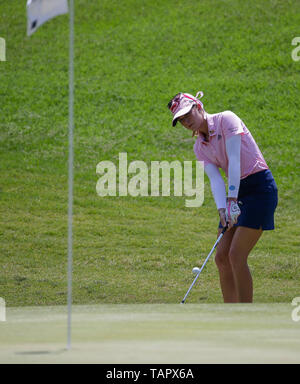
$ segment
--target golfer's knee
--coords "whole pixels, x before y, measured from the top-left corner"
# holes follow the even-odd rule
[[[234,249],[233,249],[229,251],[229,261],[233,269],[238,269],[246,265],[247,265],[246,257],[236,250]]]
[[[225,269],[230,268],[230,264],[229,257],[228,253],[222,250],[218,250],[216,253],[215,260],[215,262],[218,268],[221,269]]]

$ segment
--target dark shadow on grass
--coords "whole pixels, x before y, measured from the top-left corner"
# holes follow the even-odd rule
[[[67,349],[60,349],[62,350],[54,351],[48,351],[44,350],[36,351],[29,351],[15,352],[16,355],[52,355],[50,354],[55,355],[61,354],[68,351]]]

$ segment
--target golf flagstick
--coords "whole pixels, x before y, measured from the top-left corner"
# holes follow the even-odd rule
[[[68,310],[67,325],[67,350],[71,350],[71,337],[72,329],[71,331],[72,319],[72,292],[73,258],[73,195],[74,173],[74,121],[74,0],[70,0],[69,19],[69,143],[68,166],[68,275],[67,306]]]
[[[181,304],[184,304],[185,301],[192,288],[196,282],[199,276],[205,265],[209,259],[211,255],[220,241],[226,231],[228,227],[227,225],[222,231],[214,245],[207,257],[198,273],[197,274],[193,282],[189,288],[186,294],[181,302]]]

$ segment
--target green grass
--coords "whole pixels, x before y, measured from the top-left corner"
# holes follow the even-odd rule
[[[286,0],[271,1],[213,0],[180,2],[167,0],[93,1],[76,0],[75,31],[75,173],[74,199],[74,304],[114,303],[178,303],[192,281],[191,268],[203,261],[215,241],[218,217],[206,177],[204,205],[199,208],[184,208],[185,197],[164,197],[150,198],[116,197],[100,198],[96,193],[96,166],[102,159],[117,163],[119,152],[128,152],[128,162],[142,160],[149,164],[153,160],[194,160],[193,140],[183,128],[171,129],[171,116],[166,106],[170,98],[179,91],[196,92],[203,89],[205,107],[209,114],[229,109],[241,117],[255,138],[274,176],[279,189],[279,203],[276,213],[276,230],[265,233],[251,254],[249,262],[253,274],[256,302],[289,302],[299,294],[299,131],[300,119],[299,108],[300,64],[291,60],[291,40],[299,34],[300,3]],[[30,38],[26,37],[25,2],[0,0],[0,36],[6,38],[7,62],[0,62],[0,296],[5,298],[8,306],[43,305],[61,305],[66,303],[67,216],[68,96],[68,16],[61,16],[45,24]],[[217,269],[211,259],[188,300],[193,303],[221,303]]]
[[[9,308],[7,312],[7,323],[0,323],[0,363],[87,363],[110,364],[159,364],[245,363],[274,364],[299,363],[300,341],[299,343],[300,330],[299,323],[292,321],[291,314],[293,307],[289,304],[245,304],[241,305],[203,304],[166,305],[162,304],[146,305],[128,304],[130,305],[107,305],[75,306],[73,314],[71,350],[66,351],[66,307],[43,307]]]

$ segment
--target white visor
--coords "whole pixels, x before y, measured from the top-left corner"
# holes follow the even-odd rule
[[[183,116],[188,113],[189,113],[192,108],[196,103],[194,103],[180,110],[175,114],[172,122],[173,126],[175,126],[177,122],[177,119],[182,116]]]

